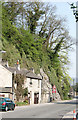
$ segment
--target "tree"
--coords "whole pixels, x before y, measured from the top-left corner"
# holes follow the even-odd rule
[[[23,93],[24,97],[27,96],[28,96],[28,88],[25,88]]]
[[[41,9],[42,3],[38,2],[33,2],[29,3],[29,6],[27,12],[27,24],[29,28],[31,33],[35,33],[36,28],[38,24],[38,22],[40,18],[44,13],[43,9],[42,11]],[[30,5],[31,5],[31,6],[30,7]]]
[[[24,80],[25,76],[20,74],[16,74],[16,76],[14,78],[14,83],[18,84],[17,85],[17,87],[15,91],[16,95],[17,101],[19,101],[20,97],[23,96],[23,89],[22,85],[24,84]]]
[[[73,8],[73,13],[75,17],[77,23],[78,19],[78,5],[75,6],[74,3],[70,4],[68,3],[71,7],[72,10]]]
[[[60,18],[56,18],[58,17],[53,13],[55,12],[51,11],[52,10],[51,6],[48,8],[46,8],[50,10],[46,10],[49,12],[46,12],[45,10],[45,15],[43,23],[40,32],[39,30],[39,35],[46,38],[45,42],[44,43],[47,49],[48,48],[50,47],[51,49],[55,49],[56,45],[60,43],[61,42],[63,48],[61,49],[65,48],[64,49],[69,47],[73,44],[70,44],[71,41],[69,40],[70,38],[68,34],[68,32],[64,26],[64,24],[65,20]],[[61,41],[59,40],[64,39]],[[50,14],[49,16],[47,15]]]
[[[19,23],[24,27],[24,20],[26,16],[25,17],[26,11],[24,5],[25,7],[25,3],[24,2],[20,2],[16,1],[18,2],[3,2],[2,7],[3,5],[3,7],[6,11],[8,16],[7,16],[9,20],[11,23],[12,24],[16,24],[14,25],[19,26]],[[17,21],[19,20],[20,22]]]
[[[11,21],[12,24],[15,23],[17,15],[18,15],[18,6],[17,2],[5,2],[4,4],[3,2],[3,7],[6,11],[7,12],[9,21]]]

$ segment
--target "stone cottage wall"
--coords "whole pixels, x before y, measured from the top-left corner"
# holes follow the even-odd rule
[[[1,65],[0,66],[0,87],[12,87],[12,73],[6,69],[6,68]]]
[[[32,84],[30,84],[30,80],[31,82],[30,78],[26,78],[24,82],[24,86],[22,87],[27,88],[28,88],[29,95],[30,99],[30,104],[34,104],[34,93],[39,93],[39,99],[38,103],[42,102],[41,101],[41,80],[36,79],[32,79]],[[39,80],[39,84],[38,82]]]

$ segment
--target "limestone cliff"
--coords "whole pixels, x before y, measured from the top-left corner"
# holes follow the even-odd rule
[[[40,71],[40,75],[41,75],[43,79],[42,78],[41,91],[41,102],[44,103],[51,102],[53,100],[61,100],[60,97],[59,93],[58,92],[56,88],[56,93],[54,94],[52,94],[52,86],[49,81],[49,78],[45,73],[41,67]]]

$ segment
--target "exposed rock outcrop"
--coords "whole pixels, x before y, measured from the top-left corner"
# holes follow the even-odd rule
[[[40,73],[43,79],[42,78],[41,91],[41,102],[43,103],[46,102],[44,103],[49,102],[50,102],[52,97],[52,87],[50,83],[49,82],[49,78],[48,77],[44,72],[42,68],[40,69]]]
[[[41,75],[43,79],[42,78],[41,91],[41,102],[44,103],[51,102],[53,100],[61,100],[59,93],[58,93],[56,88],[56,93],[54,94],[52,94],[52,86],[49,81],[49,78],[45,73],[41,67],[40,71],[40,75]]]

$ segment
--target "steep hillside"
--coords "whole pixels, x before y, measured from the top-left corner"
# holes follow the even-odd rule
[[[69,79],[71,79],[69,75],[68,76],[67,71],[65,67],[68,63],[69,62],[68,60],[67,53],[68,55],[67,49],[68,51],[71,45],[70,38],[68,32],[64,27],[63,25],[62,25],[64,21],[56,18],[55,19],[53,12],[52,15],[54,17],[50,18],[50,15],[47,19],[47,21],[43,19],[43,24],[39,23],[38,25],[38,23],[42,16],[46,14],[46,12],[43,8],[42,10],[40,9],[41,3],[34,2],[32,5],[33,12],[31,12],[30,3],[28,3],[29,7],[22,3],[22,7],[21,9],[21,5],[17,2],[13,3],[3,3],[2,8],[2,40],[1,38],[2,44],[2,49],[6,51],[7,52],[2,55],[3,61],[8,61],[10,66],[14,66],[14,65],[18,59],[19,59],[21,67],[25,67],[25,68],[29,69],[33,67],[35,71],[37,74],[40,72],[40,68],[43,68],[44,71],[48,76],[51,84],[53,85],[55,84],[59,93],[60,94],[62,99],[67,99],[68,97],[68,93],[70,88]],[[39,24],[41,28],[40,32],[39,30]],[[37,10],[36,7],[33,6],[37,6]],[[36,18],[37,16],[37,20]]]

